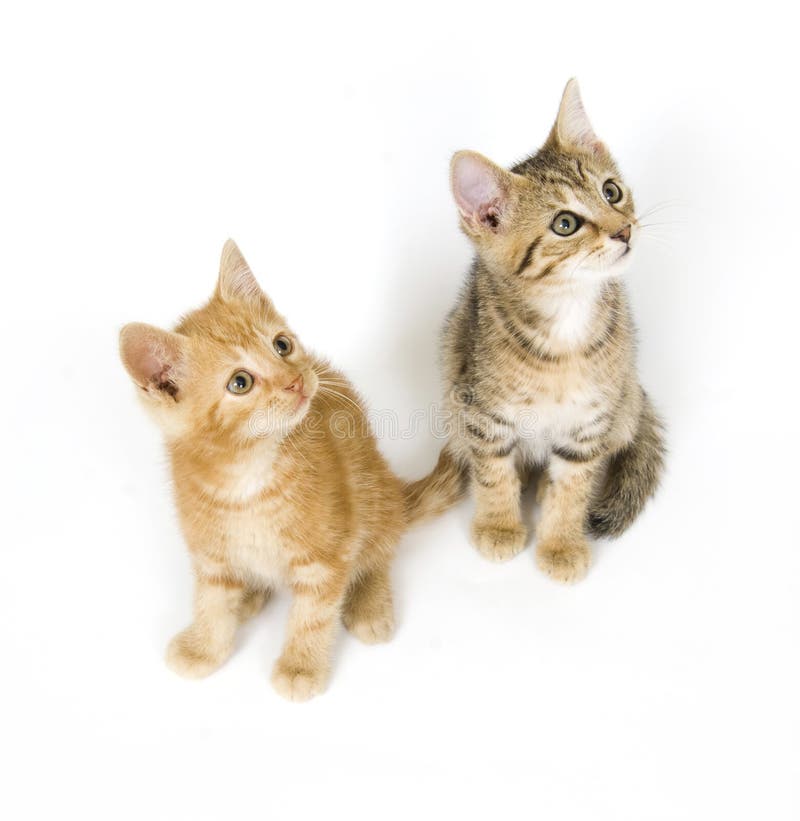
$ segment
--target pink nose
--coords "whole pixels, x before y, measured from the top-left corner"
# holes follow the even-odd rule
[[[302,375],[299,375],[293,382],[286,386],[285,390],[294,392],[298,393],[302,393],[304,385],[304,381]]]
[[[612,239],[616,239],[628,243],[630,239],[631,233],[631,226],[632,225],[628,224],[611,236]]]

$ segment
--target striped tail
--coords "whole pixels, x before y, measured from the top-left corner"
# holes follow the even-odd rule
[[[657,488],[663,472],[665,451],[663,424],[653,408],[648,396],[644,393],[644,400],[636,434],[632,442],[612,457],[609,463],[604,485],[600,488],[597,498],[590,507],[588,523],[590,532],[597,537],[613,538],[622,534],[633,522]]]
[[[422,479],[404,484],[405,509],[408,524],[412,524],[443,513],[463,497],[468,487],[468,469],[454,457],[447,446],[441,452],[436,465],[431,473]]]

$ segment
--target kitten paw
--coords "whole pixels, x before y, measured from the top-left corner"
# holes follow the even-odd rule
[[[198,679],[207,676],[219,668],[227,658],[230,652],[218,653],[212,653],[205,647],[202,639],[191,627],[173,637],[168,646],[166,656],[166,662],[169,668],[179,675],[187,678]]]
[[[525,547],[527,532],[524,526],[520,524],[502,527],[493,524],[489,525],[473,523],[472,530],[472,540],[474,545],[482,555],[492,561],[500,562],[508,560],[514,557]]]
[[[274,668],[271,678],[273,686],[279,694],[290,701],[299,702],[306,701],[323,692],[327,681],[327,675],[326,671],[308,669],[297,666],[279,659]]]
[[[543,572],[555,580],[565,583],[573,583],[578,581],[586,575],[591,561],[591,551],[589,545],[583,541],[564,542],[558,541],[552,541],[537,545],[536,556],[538,565]]]
[[[391,587],[387,568],[381,568],[358,578],[350,588],[344,602],[342,612],[342,620],[346,628],[362,642],[372,644],[388,641],[393,636],[395,624]]]
[[[347,630],[365,644],[375,644],[389,641],[393,635],[395,627],[393,614],[389,612],[378,617],[370,618],[360,618],[344,613],[343,621]]]

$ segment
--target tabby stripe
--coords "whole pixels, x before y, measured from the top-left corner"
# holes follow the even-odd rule
[[[483,450],[474,446],[470,446],[470,450],[477,459],[496,458],[502,458],[507,456],[512,453],[516,446],[516,440],[511,439],[508,444],[495,451],[489,450]]]
[[[231,590],[240,590],[246,586],[242,583],[227,577],[219,576],[202,576],[202,581],[207,584],[216,586]]]
[[[470,319],[470,323],[473,327],[477,324],[478,318],[478,297],[475,278],[473,278],[470,285],[468,300],[468,310]]]
[[[307,567],[318,563],[318,559],[309,555],[295,557],[289,561],[289,565],[291,569]]]
[[[595,434],[587,435],[574,435],[573,438],[578,445],[587,446],[592,446],[593,444],[598,442],[607,435],[608,430],[604,430]]]
[[[481,440],[488,443],[493,443],[504,439],[506,435],[502,434],[495,436],[490,436],[487,432],[476,426],[468,422],[466,424],[466,428],[469,433]]]
[[[528,367],[535,366],[537,362],[543,365],[553,364],[559,360],[547,358],[543,356],[537,351],[533,351],[515,336],[511,334],[513,340],[517,345],[508,345],[508,350],[512,352],[522,364]],[[509,334],[511,331],[506,327],[505,329]],[[507,343],[512,341],[506,338]]]
[[[486,441],[488,437],[478,428],[467,422],[466,427],[467,431],[481,440]]]
[[[482,413],[491,419],[494,423],[508,427],[513,427],[513,423],[503,417],[491,412],[481,408],[481,413]]]
[[[561,256],[553,262],[549,264],[540,272],[535,276],[533,281],[538,281],[553,273],[557,266],[567,259],[572,254],[568,253]]]
[[[603,412],[587,423],[571,430],[570,434],[578,444],[586,444],[592,441],[600,439],[606,435],[612,426],[612,420],[605,424],[601,429],[591,433],[586,433],[587,429],[592,430],[610,417],[609,413]]]
[[[558,172],[559,170],[554,169],[554,174],[544,174],[542,177],[543,184],[549,187],[571,187],[574,185],[574,181],[564,174]]]
[[[213,495],[210,493],[190,476],[189,478],[197,488],[199,496],[198,502],[204,506],[232,512],[237,512],[247,510],[251,510],[256,506],[263,504],[268,501],[277,494],[278,490],[274,487],[267,487],[254,496],[240,502],[226,500]]]
[[[530,339],[526,337],[521,329],[517,327],[503,306],[493,300],[492,305],[501,318],[504,328],[523,349],[531,355],[545,362],[554,363],[559,361],[561,357],[548,354],[544,351]]]
[[[604,330],[599,336],[588,348],[583,351],[583,356],[590,357],[594,355],[604,348],[611,340],[611,338],[618,325],[618,311],[615,306],[611,311],[611,315],[608,323]]]
[[[551,449],[553,454],[567,461],[574,462],[588,462],[595,458],[596,454],[593,450],[587,454],[583,454],[570,448],[559,446],[555,446]]]
[[[511,454],[514,450],[517,444],[515,440],[511,440],[508,445],[492,454],[496,458],[506,457]]]
[[[526,251],[521,263],[515,271],[514,276],[518,276],[530,265],[533,254],[541,239],[540,237],[531,242]]]
[[[605,419],[610,415],[608,411],[603,411],[594,417],[587,423],[572,428],[571,433],[574,436],[581,435],[586,428],[590,428],[595,426]]]

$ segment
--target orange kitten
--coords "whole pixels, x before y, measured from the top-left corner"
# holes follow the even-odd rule
[[[362,402],[344,376],[306,351],[261,289],[235,243],[228,241],[223,250],[218,286],[208,305],[186,316],[173,333],[135,322],[124,327],[120,337],[121,357],[144,402],[163,431],[170,456],[179,518],[193,561],[196,587],[193,623],[169,643],[167,663],[182,676],[202,677],[220,667],[232,652],[237,625],[260,610],[274,585],[286,584],[293,593],[287,640],[271,676],[279,693],[293,700],[305,700],[323,691],[329,674],[331,649],[339,617],[352,633],[367,644],[391,638],[394,621],[389,571],[395,545],[409,522],[446,507],[461,490],[458,470],[441,463],[435,479],[404,486],[390,471],[369,428]]]

